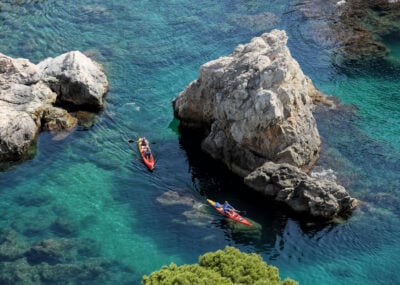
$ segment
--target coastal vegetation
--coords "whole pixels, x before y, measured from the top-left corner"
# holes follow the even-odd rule
[[[287,277],[284,281],[281,281],[278,268],[265,263],[260,255],[253,253],[244,253],[233,247],[228,246],[223,250],[218,250],[215,252],[209,252],[199,257],[199,264],[184,265],[178,266],[172,262],[169,266],[165,266],[161,269],[152,273],[148,276],[143,276],[142,283],[144,285],[190,284],[212,284],[229,285],[242,284],[265,285],[294,285],[299,283]]]

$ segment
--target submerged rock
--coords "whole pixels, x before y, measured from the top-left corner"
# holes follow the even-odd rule
[[[388,0],[349,0],[345,1],[331,0],[327,1],[315,0],[310,0],[296,5],[294,9],[302,14],[305,18],[307,22],[302,26],[307,28],[301,31],[303,37],[307,37],[311,38],[320,46],[333,49],[335,55],[340,55],[345,61],[350,60],[360,62],[374,60],[378,58],[384,58],[390,51],[383,43],[382,39],[383,37],[400,32],[400,2]]]
[[[238,46],[231,55],[206,63],[201,67],[199,78],[186,87],[173,101],[174,112],[183,128],[201,128],[206,135],[202,142],[202,150],[226,164],[229,169],[238,175],[244,177],[250,187],[287,204],[297,211],[305,212],[317,217],[329,218],[353,208],[352,200],[343,187],[333,182],[320,182],[304,173],[299,168],[307,169],[313,165],[318,157],[321,142],[312,110],[315,104],[323,103],[332,107],[335,103],[316,89],[309,78],[303,74],[297,62],[293,59],[287,46],[287,37],[284,31],[275,30],[253,39],[249,44]],[[273,176],[276,181],[270,183],[271,177],[267,179],[263,171],[254,171],[259,167],[265,167],[266,162],[274,163],[278,169],[287,169],[283,176],[279,175]],[[293,176],[292,180],[288,180],[285,175]]]
[[[167,205],[184,205],[192,207],[195,207],[198,202],[193,197],[186,194],[182,194],[176,191],[168,190],[161,195],[156,199],[160,204]]]
[[[49,58],[36,65],[25,59],[14,59],[0,53],[0,161],[16,161],[25,157],[31,149],[40,130],[55,131],[68,130],[76,126],[78,120],[69,113],[69,109],[89,109],[99,110],[103,104],[103,98],[107,91],[108,85],[107,79],[100,65],[94,62],[78,51],[73,51],[54,58]]]
[[[382,37],[400,31],[400,24],[398,20],[400,16],[400,3],[384,0],[355,0],[348,1],[338,8],[340,13],[339,21],[330,24],[338,43],[336,50],[341,52],[347,59],[360,61],[365,60],[374,60],[378,58],[383,58],[389,54],[389,50],[382,41]]]
[[[31,247],[29,251],[27,251],[25,255],[27,259],[30,264],[39,264],[43,262],[50,264],[54,264],[59,263],[66,262],[70,261],[69,257],[66,253],[72,249],[75,245],[72,240],[64,239],[48,239],[42,241],[35,245]]]
[[[98,256],[98,252],[97,243],[91,240],[81,239],[48,239],[40,241],[35,244],[30,246],[18,236],[16,232],[6,230],[0,231],[0,284],[5,285],[62,284],[85,284],[87,280],[91,285],[94,280],[99,284],[105,283],[109,278],[109,271],[112,270],[112,266],[119,266],[118,262],[112,262]]]
[[[28,245],[25,242],[21,241],[21,239],[15,231],[10,230],[6,229],[2,229],[1,231],[0,229],[0,263],[2,262],[9,261],[13,261],[23,257],[23,255],[26,251],[28,249]]]

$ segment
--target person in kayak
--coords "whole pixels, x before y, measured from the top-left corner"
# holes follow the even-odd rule
[[[146,138],[143,137],[142,141],[141,142],[141,146],[143,147],[147,146],[147,142]]]
[[[148,146],[147,148],[146,146],[145,151],[145,157],[148,159],[150,159],[151,155],[151,152]]]
[[[222,207],[223,207],[224,213],[229,214],[230,214],[234,213],[235,209],[227,202],[229,201],[225,201]]]

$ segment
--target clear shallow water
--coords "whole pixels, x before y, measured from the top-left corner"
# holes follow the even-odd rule
[[[44,239],[65,239],[90,242],[91,252],[78,251],[68,262],[78,264],[89,257],[102,258],[110,262],[106,278],[94,276],[82,284],[114,284],[139,284],[141,277],[171,262],[179,264],[197,262],[198,255],[230,245],[261,254],[268,263],[279,266],[282,278],[289,276],[305,284],[400,284],[398,256],[400,252],[399,191],[400,182],[399,67],[399,46],[396,38],[386,40],[392,51],[387,61],[364,67],[339,66],[332,61],[330,51],[319,48],[310,38],[311,33],[305,21],[295,13],[286,13],[294,8],[283,1],[178,1],[162,4],[158,1],[121,1],[106,4],[101,1],[69,2],[47,1],[2,1],[0,15],[0,52],[15,57],[25,57],[34,62],[72,50],[81,50],[103,64],[110,83],[105,109],[90,130],[77,130],[63,140],[45,132],[39,138],[37,152],[34,158],[0,174],[0,229],[13,229],[26,244],[33,244]],[[321,113],[315,114],[323,141],[322,157],[317,166],[324,171],[333,170],[338,181],[363,202],[349,220],[334,226],[313,226],[277,205],[271,204],[250,193],[221,167],[199,152],[197,139],[180,138],[173,116],[171,101],[188,83],[196,78],[201,64],[231,52],[234,47],[273,28],[285,28],[289,36],[289,47],[304,71],[323,92],[339,97],[345,103],[354,106],[343,111],[332,111],[328,117]],[[206,197],[216,200],[227,199],[238,208],[245,210],[256,225],[251,231],[228,223],[205,204]],[[158,162],[154,173],[147,172],[137,155],[136,144],[127,141],[145,134],[151,141]],[[180,198],[165,200],[165,193],[178,193]],[[266,18],[253,16],[273,12]]]

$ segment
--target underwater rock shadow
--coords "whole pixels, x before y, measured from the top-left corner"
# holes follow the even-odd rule
[[[111,273],[118,268],[117,272],[124,272],[129,275],[133,275],[133,271],[126,268],[117,261],[109,260],[99,256],[100,251],[100,247],[95,241],[83,238],[79,239],[66,239],[52,238],[41,240],[35,243],[31,244],[19,234],[12,230],[4,229],[0,231],[0,284],[26,285],[41,284],[47,285],[66,284],[122,284],[119,282],[115,283],[111,280],[114,279]]]

